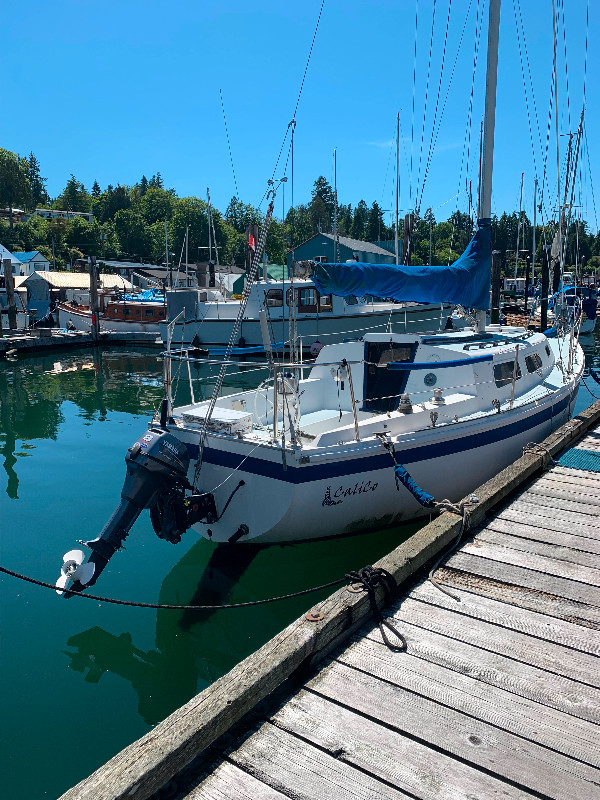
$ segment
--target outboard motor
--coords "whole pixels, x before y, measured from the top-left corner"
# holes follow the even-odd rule
[[[56,584],[57,592],[68,597],[94,584],[114,553],[120,549],[131,528],[143,509],[150,508],[152,525],[158,536],[174,543],[179,542],[183,533],[195,522],[205,518],[209,522],[217,518],[213,495],[207,493],[185,497],[185,490],[192,488],[187,480],[189,456],[186,446],[165,429],[151,428],[130,447],[125,458],[127,470],[119,504],[97,539],[79,543],[93,550],[87,563],[83,565],[84,555],[81,551],[70,551],[66,554],[60,576]]]

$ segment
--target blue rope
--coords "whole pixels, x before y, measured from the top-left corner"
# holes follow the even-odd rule
[[[400,464],[395,464],[394,469],[396,477],[411,493],[419,503],[426,507],[432,507],[436,505],[436,502],[434,497],[426,492],[420,487],[416,483],[405,468],[405,467]]]

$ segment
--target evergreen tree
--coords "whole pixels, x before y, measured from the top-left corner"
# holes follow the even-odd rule
[[[387,240],[387,227],[385,224],[383,217],[383,213],[377,202],[373,202],[372,206],[368,213],[365,237],[366,235],[366,241],[371,242],[382,241],[382,236]]]
[[[364,200],[360,200],[355,210],[350,232],[351,238],[364,241],[369,211],[367,204]]]
[[[28,175],[29,167],[27,160],[10,151],[0,148],[0,206],[9,208],[10,229],[13,230],[13,208],[28,205],[31,195]]]
[[[142,175],[141,182],[140,180],[139,187],[139,194],[142,198],[143,197],[147,191],[149,187],[149,183],[148,180],[145,175]]]
[[[93,198],[99,197],[101,194],[101,189],[96,179],[92,187],[91,194]]]
[[[164,188],[163,184],[163,180],[160,172],[158,172],[154,175],[153,175],[148,183],[148,188],[158,189],[162,189]]]
[[[40,205],[48,203],[49,198],[45,187],[46,179],[41,177],[39,163],[32,151],[28,159],[28,175],[31,197],[30,204],[32,209]]]
[[[326,179],[322,175],[315,181],[312,192],[312,197],[309,209],[313,235],[320,230],[324,232],[331,232],[335,205],[335,196],[332,188]]]
[[[91,211],[91,197],[87,192],[83,184],[78,181],[72,173],[71,176],[64,190],[54,203],[54,208],[70,211],[87,212]]]

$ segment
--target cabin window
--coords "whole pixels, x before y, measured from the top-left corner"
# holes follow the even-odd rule
[[[365,347],[365,384],[364,410],[376,413],[384,413],[397,409],[400,394],[404,391],[409,374],[409,370],[387,370],[387,364],[391,362],[413,362],[417,345],[400,345],[390,340],[382,342],[366,342]]]
[[[283,307],[283,290],[279,289],[272,289],[267,292],[265,299],[265,305],[268,307]]]
[[[207,300],[207,293],[205,292],[200,292],[199,295],[199,301],[202,302],[206,302]]]
[[[538,353],[534,353],[525,357],[525,363],[529,374],[534,372],[542,367],[542,362],[541,358]]]
[[[350,295],[344,298],[347,305],[354,305],[358,304],[358,300],[357,297],[353,295]]]
[[[298,306],[299,310],[304,310],[317,311],[317,289],[307,288],[305,289],[300,289],[298,297]]]
[[[122,311],[124,317],[125,316],[130,316],[131,314],[131,309],[129,308],[124,307]]]
[[[327,256],[316,256],[314,259],[315,262],[320,263],[327,263]]]
[[[297,309],[299,313],[314,313],[318,311],[318,293],[316,289],[310,288],[296,289],[296,297]],[[291,290],[287,290],[287,304],[290,305],[291,297]]]
[[[494,378],[496,386],[500,388],[508,384],[512,383],[515,366],[514,360],[504,362],[495,364],[494,365]],[[520,367],[517,362],[516,378],[521,379],[521,372]]]
[[[136,316],[140,316],[141,315],[141,311],[140,309],[136,309],[135,312]]]
[[[321,295],[319,298],[319,311],[324,312],[332,312],[332,295],[330,294],[328,295]]]
[[[550,357],[550,349],[548,344],[545,345],[545,350],[548,357]]]
[[[158,312],[159,318],[164,318],[165,314],[166,313],[162,310]]]
[[[145,309],[144,312],[144,316],[147,317],[154,317],[154,309]]]

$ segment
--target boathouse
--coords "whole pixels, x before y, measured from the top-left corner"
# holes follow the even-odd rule
[[[88,273],[80,273],[48,271],[36,272],[29,275],[23,283],[27,290],[27,304],[30,311],[36,309],[38,317],[46,315],[52,302],[60,301],[79,299],[76,295],[89,290],[90,281]],[[130,288],[130,284],[120,275],[99,274],[100,286],[103,289],[126,290]]]
[[[339,236],[339,261],[343,263],[349,261],[355,261],[371,263],[390,264],[396,263],[393,253],[377,244]],[[321,261],[327,263],[334,263],[338,260],[336,254],[336,236],[330,233],[318,233],[303,243],[295,247],[293,251],[293,257],[295,261],[308,260]],[[292,260],[292,250],[287,254],[287,261],[288,267]]]

